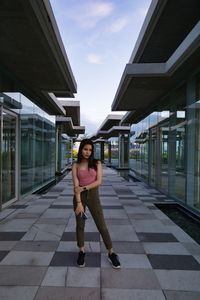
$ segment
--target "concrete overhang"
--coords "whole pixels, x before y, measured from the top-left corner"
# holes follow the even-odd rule
[[[127,64],[124,71],[112,105],[112,110],[125,110],[127,111],[132,110],[136,111],[133,114],[139,115],[144,114],[148,111],[153,111],[167,92],[171,89],[178,83],[185,80],[185,78],[196,66],[196,62],[200,60],[200,20],[186,38],[176,50],[166,63]]]
[[[0,104],[3,104],[6,108],[17,109],[21,109],[22,107],[22,106],[21,102],[19,102],[7,95],[2,93],[0,93]]]
[[[74,136],[80,134],[84,134],[85,132],[85,126],[74,126],[72,120],[72,118],[70,117],[56,116],[56,125],[62,125],[64,132],[69,136]]]
[[[73,101],[67,100],[59,100],[59,102],[64,108],[66,112],[66,116],[71,117],[74,125],[79,126],[80,124],[80,101],[71,100]]]
[[[102,131],[107,130],[116,125],[119,125],[120,122],[123,116],[124,115],[110,114],[109,114],[103,122],[99,128],[98,132],[99,131]]]
[[[5,87],[1,85],[1,90],[7,92],[14,92],[19,90],[27,96],[27,94],[34,96],[31,98],[37,105],[40,100],[40,107],[44,108],[47,103],[43,106],[43,101],[48,102],[44,94],[52,93],[57,96],[73,97],[77,90],[77,86],[68,60],[50,4],[49,0],[25,0],[2,0],[0,3],[0,17],[1,15],[0,26],[1,36],[0,59],[1,69],[8,74],[12,74],[12,81],[14,82],[10,88],[6,82]],[[52,114],[55,112],[50,103],[46,110],[49,114],[53,110]],[[42,98],[37,102],[36,98]]]
[[[109,141],[107,139],[99,138],[95,140],[92,142],[97,143],[104,143]]]
[[[144,119],[147,115],[148,117],[149,113],[153,110],[151,109],[145,111],[144,110],[140,110],[128,111],[125,115],[120,124],[121,125],[125,125],[132,124],[133,122],[137,123],[138,122],[142,119]]]
[[[152,0],[152,1],[146,16],[138,38],[135,45],[129,63],[155,63],[166,62],[173,53],[197,23],[199,20],[199,0],[193,0],[189,1],[177,0],[176,1],[170,0]]]
[[[93,135],[89,136],[89,140],[90,138],[93,142],[97,137],[96,134],[91,134]]]
[[[130,133],[130,126],[113,126],[113,127],[106,131],[101,131],[103,130],[98,131],[96,136],[98,137],[96,138],[103,138],[107,139],[111,137],[118,137],[119,135],[119,133],[128,134]]]

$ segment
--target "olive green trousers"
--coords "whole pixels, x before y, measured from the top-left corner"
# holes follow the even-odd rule
[[[112,247],[112,243],[104,218],[103,212],[100,201],[98,188],[92,188],[94,189],[83,191],[81,194],[81,199],[85,212],[86,206],[87,206],[93,218],[98,230],[101,235],[105,245],[109,251]],[[80,215],[76,216],[76,230],[77,244],[79,248],[84,247],[84,235],[85,221]],[[75,194],[74,197],[73,201],[74,209],[75,211],[77,204]]]

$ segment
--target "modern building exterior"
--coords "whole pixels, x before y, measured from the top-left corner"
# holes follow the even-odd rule
[[[129,149],[129,140],[130,126],[124,126],[120,125],[123,115],[109,114],[103,122],[97,132],[92,138],[95,143],[95,154],[97,159],[101,159],[103,161],[109,166],[114,167],[118,169],[128,169],[129,167],[128,155]]]
[[[80,125],[80,101],[61,100],[60,103],[65,109],[66,113],[66,116],[56,116],[56,170],[56,174],[60,174],[64,172],[68,166],[68,164],[72,162],[72,156],[73,143],[77,138],[79,134],[85,134],[85,127]],[[67,153],[65,152],[67,148]]]
[[[122,120],[122,124],[131,124],[131,130],[129,154],[131,171],[150,185],[167,194],[194,211],[200,213],[200,82],[200,8],[199,1],[190,1],[154,0],[151,4],[137,41],[129,62],[126,66],[112,105],[112,111],[123,110],[128,111]]]
[[[66,103],[63,103],[56,98],[68,97],[72,98],[78,89],[62,42],[50,4],[48,0],[35,1],[7,0],[0,2],[1,19],[0,24],[1,37],[0,58],[0,209],[23,196],[31,193],[55,179],[55,171],[61,171],[65,168],[64,161],[64,150],[60,151],[63,145],[71,142],[72,138],[77,136],[78,132],[84,132],[84,128],[80,126],[80,103],[67,103],[69,107],[66,112]],[[59,117],[70,118],[71,128],[69,132],[67,125],[63,121],[64,126],[60,129]]]

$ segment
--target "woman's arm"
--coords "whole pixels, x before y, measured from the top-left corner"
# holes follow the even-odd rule
[[[102,165],[100,161],[98,161],[97,164],[97,180],[90,184],[84,187],[80,187],[76,186],[75,189],[76,192],[81,192],[85,190],[85,187],[87,191],[88,190],[92,189],[101,185],[102,181]]]
[[[81,200],[80,191],[77,190],[77,187],[79,187],[79,181],[77,175],[77,164],[75,163],[73,163],[72,168],[72,177],[74,188],[75,194],[77,205],[76,210],[75,208],[75,212],[78,216],[78,214],[84,212],[84,210]]]

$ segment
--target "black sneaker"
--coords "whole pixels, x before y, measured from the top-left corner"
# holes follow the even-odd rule
[[[78,255],[77,263],[79,267],[85,267],[85,259],[84,261],[85,257],[85,253],[82,251],[80,251]]]
[[[121,268],[120,261],[119,263],[118,255],[113,252],[112,254],[108,254],[108,259],[111,263],[113,267],[114,268],[118,269]]]

